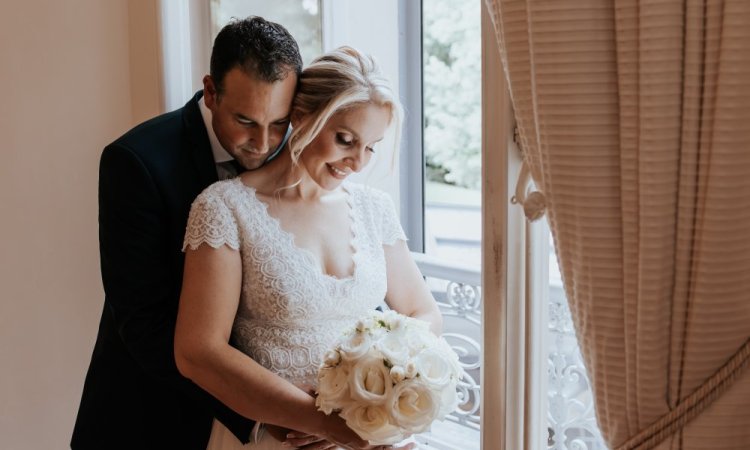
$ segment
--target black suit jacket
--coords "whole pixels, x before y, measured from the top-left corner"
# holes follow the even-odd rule
[[[184,255],[181,249],[191,203],[202,190],[218,179],[208,137],[198,105],[203,92],[199,92],[183,108],[152,119],[134,128],[105,148],[101,156],[99,179],[99,229],[101,268],[105,299],[97,338],[85,384],[71,443],[72,449],[206,449],[213,417],[219,418],[241,441],[247,442],[254,422],[236,414],[185,378],[176,369],[173,347],[176,315],[183,273]]]

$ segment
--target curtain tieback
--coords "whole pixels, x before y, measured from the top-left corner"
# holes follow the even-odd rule
[[[616,448],[616,450],[644,450],[653,448],[667,438],[683,428],[686,424],[699,415],[714,401],[724,393],[750,364],[750,337],[731,358],[717,371],[700,386],[684,399],[673,409],[646,428]]]
[[[522,205],[526,218],[532,222],[537,220],[544,216],[546,208],[546,198],[542,192],[535,190],[527,194],[527,187],[531,179],[531,173],[526,162],[523,161],[516,186],[515,193],[511,198],[511,203]]]

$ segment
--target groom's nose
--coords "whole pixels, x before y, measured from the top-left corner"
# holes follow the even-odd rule
[[[270,138],[268,129],[263,127],[259,127],[254,130],[251,136],[250,140],[253,147],[257,152],[264,154],[269,151],[269,140]]]

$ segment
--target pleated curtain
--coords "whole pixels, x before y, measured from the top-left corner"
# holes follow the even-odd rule
[[[492,17],[505,74],[509,85],[524,160],[543,198],[579,342],[594,392],[598,423],[607,443],[612,449],[750,449],[750,352],[750,0],[485,0]]]

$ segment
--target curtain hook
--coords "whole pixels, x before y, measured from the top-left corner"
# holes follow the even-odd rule
[[[531,222],[535,221],[544,216],[546,208],[546,198],[542,192],[535,190],[527,194],[527,188],[532,179],[530,170],[528,164],[524,161],[522,164],[514,195],[510,198],[511,204],[519,204],[523,206],[525,217]]]

